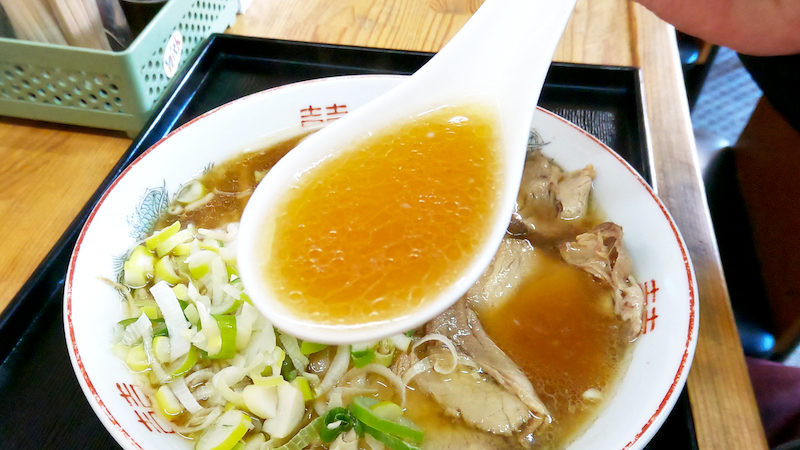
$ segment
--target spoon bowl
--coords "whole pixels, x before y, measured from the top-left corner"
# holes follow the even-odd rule
[[[487,0],[458,34],[427,64],[399,86],[307,138],[273,167],[255,191],[242,215],[237,259],[243,283],[255,306],[280,329],[305,340],[333,344],[371,341],[419,326],[448,308],[474,283],[491,260],[503,236],[513,209],[519,186],[531,120],[554,51],[576,1],[522,0]],[[453,281],[410,313],[396,316],[380,317],[361,323],[336,324],[319,321],[297,314],[288,307],[264,275],[265,245],[271,238],[267,219],[279,213],[288,191],[311,169],[350,150],[355,144],[374,133],[441,107],[479,105],[492,119],[495,132],[500,185],[488,227],[477,250]]]

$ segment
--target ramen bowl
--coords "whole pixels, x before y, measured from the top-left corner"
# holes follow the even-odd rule
[[[112,436],[126,449],[192,448],[194,444],[171,430],[169,423],[153,412],[153,405],[124,362],[112,353],[114,325],[121,319],[120,294],[103,279],[116,280],[128,250],[152,227],[159,212],[184,184],[202,173],[208,166],[342,116],[396,85],[403,77],[370,75],[331,78],[292,84],[245,97],[222,106],[178,128],[135,160],[111,185],[98,202],[81,231],[68,268],[64,301],[64,325],[69,353],[76,376],[92,408]],[[550,112],[539,109],[531,126],[547,144],[542,151],[566,170],[577,170],[591,163],[595,169],[593,198],[606,219],[621,225],[625,232],[624,243],[632,257],[635,275],[643,287],[646,296],[644,330],[632,347],[630,362],[596,417],[572,440],[569,449],[643,448],[668,416],[685,383],[697,340],[698,308],[694,277],[686,246],[666,208],[643,179],[622,158],[588,133]]]

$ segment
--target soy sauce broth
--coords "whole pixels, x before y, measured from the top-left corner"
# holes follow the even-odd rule
[[[480,319],[490,337],[523,371],[531,381],[535,390],[550,411],[553,422],[536,436],[537,448],[562,448],[596,415],[604,400],[612,395],[621,369],[626,366],[630,346],[624,328],[614,314],[610,288],[600,283],[584,271],[561,261],[555,253],[540,248],[537,252],[537,269],[508,301],[497,308],[479,312]],[[599,400],[585,399],[582,394],[591,389],[598,391],[604,397]]]
[[[351,324],[377,322],[407,315],[446,289],[458,278],[480,248],[497,204],[501,177],[498,144],[493,118],[476,106],[438,108],[375,134],[300,174],[278,207],[276,217],[265,218],[264,237],[260,249],[263,255],[262,272],[276,297],[297,316],[328,324]]]
[[[244,208],[254,189],[269,169],[281,158],[309,134],[303,133],[291,137],[259,150],[245,153],[217,164],[198,177],[197,181],[203,184],[209,193],[208,201],[200,202],[187,208],[169,211],[159,219],[156,229],[160,229],[178,220],[184,223],[192,223],[201,228],[218,228],[233,222],[239,222]]]

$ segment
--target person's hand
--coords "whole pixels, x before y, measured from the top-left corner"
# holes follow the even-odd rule
[[[741,53],[760,56],[782,55],[800,53],[800,0],[636,0],[664,20],[673,24],[678,30],[712,43],[729,47]]]

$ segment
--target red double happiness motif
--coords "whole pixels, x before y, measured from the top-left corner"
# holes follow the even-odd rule
[[[137,422],[141,423],[148,431],[152,433],[171,434],[176,433],[167,425],[162,425],[162,420],[151,409],[152,402],[141,390],[138,386],[127,383],[121,383],[117,382],[116,386],[120,396],[126,401],[133,411],[137,418]]]
[[[653,279],[645,282],[641,285],[645,296],[644,309],[644,326],[642,332],[644,334],[654,331],[656,324],[656,319],[659,317],[656,312],[656,295],[659,290],[656,284],[656,280]]]
[[[339,119],[348,112],[347,105],[345,104],[334,103],[325,107],[311,105],[300,109],[300,125],[303,127],[319,125]]]

